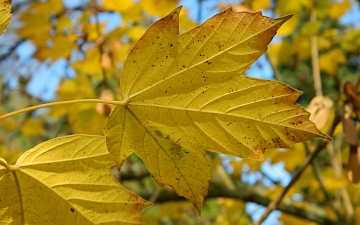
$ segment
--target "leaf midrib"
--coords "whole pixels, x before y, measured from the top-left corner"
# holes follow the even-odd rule
[[[189,108],[182,108],[173,106],[169,107],[169,106],[153,104],[137,103],[132,102],[127,104],[129,105],[127,106],[142,106],[149,107],[162,108],[172,110],[176,110],[189,112],[202,113],[216,114],[217,115],[223,116],[227,115],[228,116],[232,116],[237,118],[246,119],[262,123],[265,123],[269,125],[291,128],[297,130],[298,130],[309,133],[316,134],[305,129],[302,129],[298,127],[294,127],[271,122],[272,121],[266,121],[250,117],[243,116],[239,116],[235,114],[219,112],[218,111],[200,110]],[[299,114],[291,118],[303,116],[308,114],[307,113],[305,114]],[[286,110],[280,111],[277,113],[290,110],[294,110],[294,108]],[[261,101],[257,101],[256,103],[260,102]],[[289,119],[291,119],[290,118],[286,118]]]

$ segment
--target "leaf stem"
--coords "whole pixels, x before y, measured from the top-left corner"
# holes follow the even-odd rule
[[[5,114],[0,116],[0,121],[10,117],[16,115],[27,112],[37,110],[37,109],[49,107],[63,105],[71,104],[84,103],[100,103],[109,104],[113,105],[124,106],[128,103],[128,99],[126,99],[122,101],[113,101],[109,100],[93,99],[80,99],[78,100],[60,101],[47,103],[29,107],[22,109],[9,113]]]
[[[15,165],[10,165],[5,162],[1,160],[0,161],[0,165],[4,167],[5,167],[6,170],[10,171],[14,171],[18,169],[19,167]]]
[[[291,180],[288,185],[284,188],[277,198],[270,203],[267,207],[266,210],[260,218],[260,219],[252,224],[256,225],[260,225],[268,216],[274,209],[276,209],[286,194],[295,183],[298,180],[309,164],[313,163],[312,162],[326,145],[329,141],[321,141],[316,147],[316,148],[306,159],[299,169],[293,176]],[[341,113],[337,112],[331,126],[326,133],[327,135],[332,136],[333,132],[334,132],[335,128],[340,121],[340,114]]]

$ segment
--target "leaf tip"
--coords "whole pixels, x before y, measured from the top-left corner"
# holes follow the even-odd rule
[[[119,172],[121,168],[124,161],[118,162],[120,161],[115,161],[116,167]]]
[[[324,139],[330,142],[334,141],[333,140],[329,135],[322,133],[321,134],[319,138]]]
[[[282,22],[280,23],[284,23],[290,19],[293,15],[294,14],[290,14],[286,15],[278,19]]]
[[[173,10],[173,13],[178,13],[179,14],[183,6],[181,5],[179,6]]]

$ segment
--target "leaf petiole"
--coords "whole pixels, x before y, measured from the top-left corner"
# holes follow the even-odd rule
[[[14,171],[18,169],[19,167],[16,165],[10,165],[5,162],[1,160],[0,161],[0,166],[1,164],[4,168],[5,167],[6,170],[10,171]]]
[[[55,102],[47,103],[29,107],[22,109],[9,113],[5,114],[0,116],[0,121],[10,117],[16,115],[27,112],[35,110],[42,108],[50,107],[54,106],[70,104],[83,103],[101,103],[114,105],[123,106],[127,105],[128,99],[126,99],[122,101],[113,101],[109,100],[93,99],[80,99],[78,100],[61,101]]]

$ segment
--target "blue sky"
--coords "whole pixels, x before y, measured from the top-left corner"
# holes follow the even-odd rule
[[[49,65],[45,63],[36,68],[37,72],[35,76],[29,84],[28,89],[29,93],[37,97],[46,101],[50,101],[56,98],[55,91],[61,79],[64,75],[64,71],[66,76],[70,77],[74,76],[74,71],[71,70],[63,70],[68,66],[65,60],[59,60]],[[264,56],[261,56],[255,63],[246,73],[248,75],[254,77],[268,79],[273,79],[273,72],[271,67]],[[228,0],[208,0],[203,1],[202,10],[202,17],[201,22],[202,22],[219,12],[216,6],[219,2],[238,2],[240,1]],[[356,27],[360,27],[360,19],[359,6],[356,5],[344,16],[340,19],[343,24],[351,24]],[[35,50],[35,47],[31,43],[27,42],[21,45],[17,50],[20,59],[29,60],[29,59]],[[190,16],[193,20],[197,20],[198,9],[199,4],[194,4],[195,0],[180,0],[180,4],[189,10]],[[100,21],[109,21],[106,31],[109,31],[121,24],[121,19],[118,15],[114,14],[110,19],[108,15],[102,14],[104,15],[100,15]],[[78,4],[82,4],[85,0],[66,0],[65,2],[68,6],[72,7]],[[275,16],[266,11],[262,13],[267,16],[273,17]],[[10,83],[11,88],[16,86],[16,81]]]

